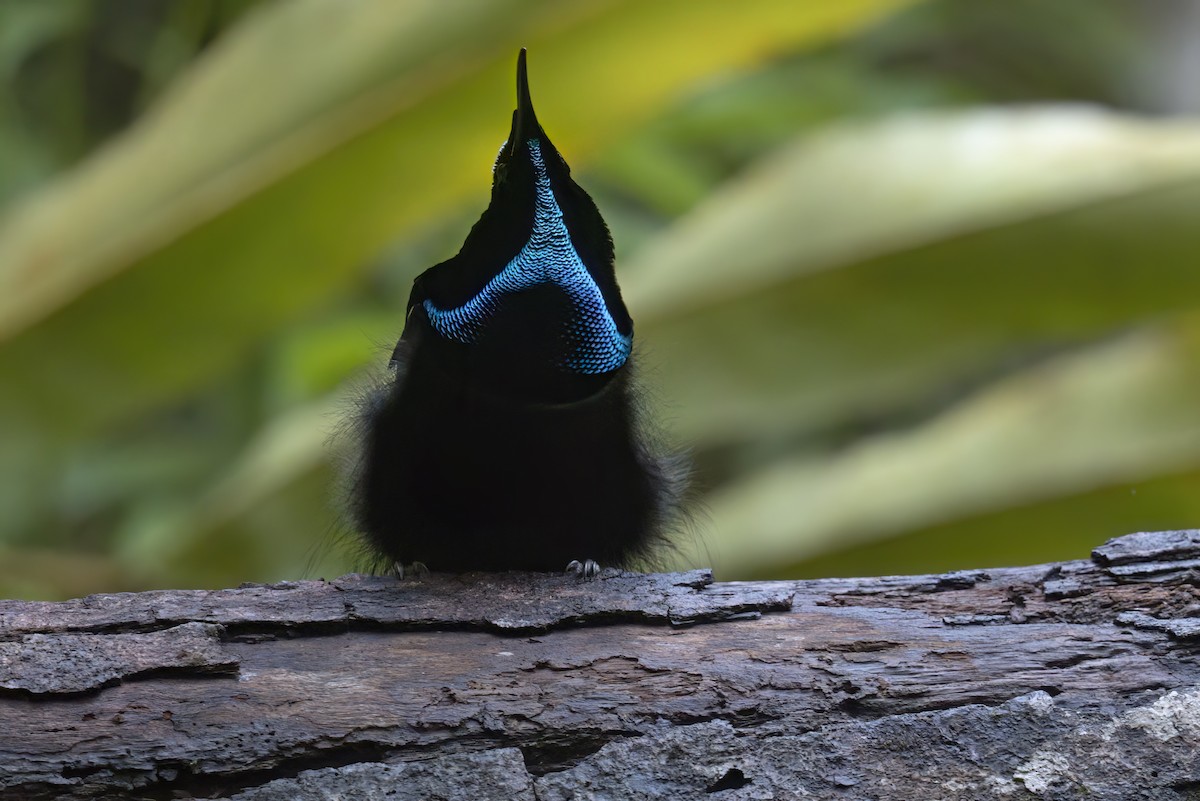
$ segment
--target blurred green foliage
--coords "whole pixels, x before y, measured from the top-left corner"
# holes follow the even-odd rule
[[[455,251],[488,198],[490,160],[508,130],[515,49],[527,45],[538,115],[610,222],[645,369],[669,436],[693,448],[702,507],[677,559],[712,564],[721,578],[912,572],[1080,557],[1105,538],[1139,528],[1186,527],[1200,519],[1200,235],[1191,218],[1200,190],[1200,124],[1187,118],[1186,26],[1198,24],[1179,4],[858,0],[834,3],[597,0],[476,3],[458,15],[425,1],[0,0],[0,331],[0,596],[63,597],[104,590],[218,585],[348,571],[354,559],[337,524],[333,432],[361,377],[387,359],[412,277]]]

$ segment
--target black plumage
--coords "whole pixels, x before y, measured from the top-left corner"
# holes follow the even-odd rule
[[[351,513],[370,550],[385,564],[422,563],[434,571],[503,570],[561,570],[571,562],[624,566],[651,552],[673,519],[683,479],[676,460],[659,452],[644,428],[632,368],[632,324],[615,280],[611,236],[592,199],[571,179],[569,169],[538,123],[530,100],[523,49],[518,60],[518,103],[509,137],[496,159],[490,203],[456,256],[425,271],[415,280],[407,306],[405,327],[390,361],[386,382],[365,395],[358,417],[361,453],[351,481]]]

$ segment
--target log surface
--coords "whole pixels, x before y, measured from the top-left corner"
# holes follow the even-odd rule
[[[1200,531],[1133,534],[1098,547],[1089,561],[926,576],[714,584],[708,571],[647,575],[606,572],[594,580],[531,574],[435,576],[402,581],[358,576],[213,591],[173,591],[95,596],[63,603],[0,601],[0,798],[430,799],[921,799],[1164,799],[1200,799]]]

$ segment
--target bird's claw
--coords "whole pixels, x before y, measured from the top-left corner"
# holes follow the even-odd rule
[[[402,581],[407,577],[415,580],[429,577],[430,571],[423,562],[415,561],[406,567],[400,562],[393,563],[391,572],[396,579]]]
[[[565,572],[578,578],[593,578],[599,574],[601,570],[600,566],[595,560],[589,559],[583,561],[573,560],[565,567]]]

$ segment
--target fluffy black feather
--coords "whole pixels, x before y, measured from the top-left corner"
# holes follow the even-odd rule
[[[592,199],[571,179],[568,167],[540,127],[530,102],[523,49],[518,60],[518,103],[509,137],[495,164],[491,202],[456,256],[423,272],[413,283],[403,332],[392,355],[387,381],[364,398],[358,420],[361,452],[351,483],[351,512],[370,549],[383,563],[423,563],[435,571],[557,570],[578,559],[621,567],[649,554],[672,521],[680,496],[683,475],[677,459],[661,454],[643,428],[631,363],[632,325],[615,280],[611,237]]]

